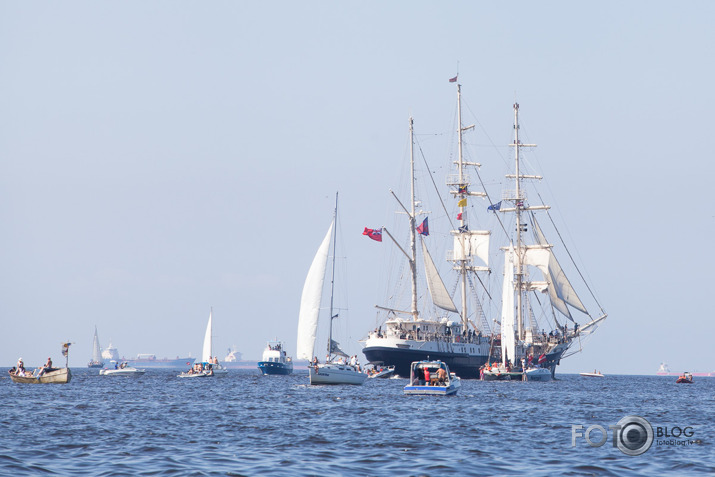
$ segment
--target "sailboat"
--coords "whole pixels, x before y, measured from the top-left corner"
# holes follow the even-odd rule
[[[88,364],[88,368],[102,368],[104,364],[102,358],[101,354],[96,325],[95,329],[93,341],[93,348],[92,359]]]
[[[554,377],[556,367],[563,358],[580,351],[580,342],[593,333],[607,315],[593,295],[593,300],[600,309],[600,315],[594,317],[589,312],[562,268],[553,251],[554,245],[548,242],[537,219],[536,212],[548,212],[550,206],[530,203],[525,186],[526,181],[541,180],[542,176],[525,174],[521,158],[521,149],[536,145],[522,143],[519,137],[519,106],[516,102],[513,107],[514,115],[514,138],[511,146],[515,150],[514,171],[505,177],[514,181],[502,194],[501,201],[488,207],[496,214],[511,214],[515,228],[503,227],[514,231],[507,246],[500,248],[504,256],[500,345],[497,349],[500,355],[497,364],[484,372],[484,378],[488,380],[508,378],[519,372],[524,380],[549,380]],[[575,310],[586,315],[589,321],[581,326],[571,313]],[[531,240],[526,236],[529,229],[534,233]],[[579,343],[579,349],[570,350],[575,343]],[[573,322],[573,327],[569,329],[567,320]],[[552,327],[548,335],[544,326]],[[533,197],[540,200],[540,195]]]
[[[212,350],[212,309],[211,307],[203,343],[203,347],[200,361],[193,364],[192,369],[186,372],[182,372],[178,377],[184,378],[203,377],[220,377],[228,375],[228,370],[219,363],[217,356],[214,356]]]
[[[334,313],[335,250],[337,234],[336,228],[338,195],[336,192],[336,202],[333,220],[314,258],[306,278],[302,292],[297,335],[297,358],[312,361],[309,367],[309,377],[311,385],[320,384],[348,384],[359,385],[363,383],[367,377],[366,373],[360,371],[359,366],[350,364],[344,361],[350,358],[339,347],[339,343],[333,340],[332,330],[333,326],[333,320],[339,316]],[[318,363],[314,353],[315,344],[319,321],[320,308],[330,246],[332,237],[333,251],[328,341],[326,363]]]
[[[462,310],[458,310],[441,277],[428,250],[424,236],[428,235],[426,218],[418,227],[416,220],[421,211],[417,210],[418,202],[415,198],[414,131],[413,118],[409,118],[410,142],[410,173],[411,195],[408,210],[391,190],[391,192],[409,219],[410,237],[409,254],[385,227],[381,228],[408,260],[412,293],[410,309],[406,310],[394,307],[376,306],[380,310],[387,312],[384,331],[381,325],[362,340],[364,354],[370,363],[377,366],[395,366],[395,372],[402,377],[410,377],[412,362],[440,360],[460,378],[479,378],[479,368],[490,360],[491,341],[468,317],[469,273],[487,270],[489,231],[470,231],[467,226],[467,213],[464,209],[459,215],[459,227],[451,232],[454,239],[454,249],[450,255],[453,267],[458,272],[462,299]],[[419,227],[421,248],[427,286],[433,306],[441,310],[443,316],[430,316],[418,309],[418,296],[422,295],[417,288],[417,234]],[[467,165],[479,165],[465,162],[462,157],[462,144],[461,107],[458,131],[459,142],[458,173],[447,180],[453,194],[460,199],[468,195],[484,195],[481,193],[468,191],[469,179],[464,172]],[[446,313],[458,314],[459,320],[450,319]],[[366,229],[368,236],[371,229]]]
[[[228,370],[219,363],[218,357],[213,354],[212,347],[212,309],[211,307],[204,338],[202,354],[202,358],[201,360],[205,367],[209,366],[214,375],[218,377],[225,376],[228,374]]]

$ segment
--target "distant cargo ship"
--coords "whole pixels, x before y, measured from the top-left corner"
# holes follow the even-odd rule
[[[191,367],[196,359],[191,357],[182,358],[178,357],[174,359],[168,358],[157,358],[156,355],[150,354],[138,354],[136,358],[132,359],[124,359],[131,366],[139,368],[169,368],[167,369],[176,368],[184,368],[187,366]]]
[[[684,373],[672,372],[666,363],[661,363],[660,367],[656,373],[656,375],[663,376],[679,376]],[[688,373],[694,376],[705,377],[715,377],[715,371],[711,372],[698,372]]]

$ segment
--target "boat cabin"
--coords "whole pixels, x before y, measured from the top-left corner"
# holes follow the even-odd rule
[[[451,378],[448,366],[443,361],[420,361],[411,363],[410,378],[410,384],[414,386],[448,386]]]

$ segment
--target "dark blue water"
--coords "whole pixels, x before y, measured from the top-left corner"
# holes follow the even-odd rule
[[[598,379],[566,375],[556,382],[538,383],[465,381],[457,397],[403,396],[404,379],[369,380],[362,386],[319,387],[307,385],[307,374],[263,377],[252,371],[234,371],[226,378],[182,380],[169,371],[149,371],[143,377],[99,377],[96,370],[76,369],[69,385],[21,385],[10,382],[4,371],[0,380],[0,475],[432,475],[676,475],[715,475],[715,378],[695,378],[695,385],[676,385],[674,377],[614,376]],[[642,415],[655,428],[693,427],[692,445],[653,444],[643,455],[632,457],[613,447],[610,434],[605,445],[591,448],[582,436],[572,447],[572,426],[613,425],[626,415]],[[594,430],[590,440],[598,442],[600,434]]]

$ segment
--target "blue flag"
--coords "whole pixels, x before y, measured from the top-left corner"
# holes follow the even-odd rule
[[[500,210],[501,205],[501,201],[495,204],[491,204],[493,205],[488,206],[488,210],[493,210],[495,211]]]

